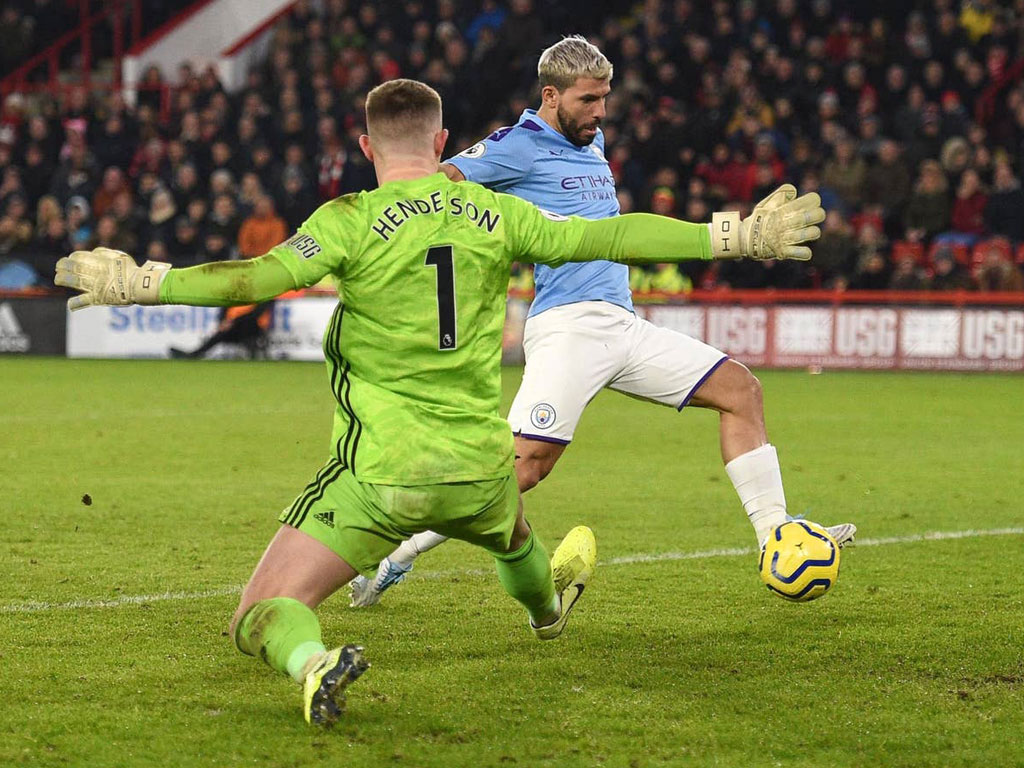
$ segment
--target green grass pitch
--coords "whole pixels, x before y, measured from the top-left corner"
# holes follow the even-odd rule
[[[533,640],[519,607],[502,593],[485,553],[454,542],[421,559],[414,574],[374,609],[353,612],[339,593],[320,609],[327,643],[362,642],[374,667],[351,689],[346,719],[330,732],[314,731],[302,721],[298,688],[234,649],[225,631],[239,592],[275,528],[275,516],[306,483],[325,457],[332,403],[322,365],[79,361],[0,358],[0,734],[0,766],[118,767],[477,766],[987,766],[1024,766],[1024,463],[1024,378],[996,375],[763,372],[770,435],[780,452],[791,512],[827,523],[851,520],[860,525],[859,545],[843,551],[841,581],[815,604],[791,605],[767,593],[757,577],[752,533],[719,461],[715,414],[688,409],[682,414],[605,392],[588,409],[573,444],[551,477],[525,497],[528,515],[550,549],[573,524],[585,522],[595,529],[602,565],[563,638],[544,645]],[[506,404],[515,390],[519,371],[504,373]],[[970,533],[940,540],[921,536],[935,531]]]

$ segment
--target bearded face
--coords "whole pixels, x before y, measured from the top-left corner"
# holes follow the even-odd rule
[[[557,109],[557,115],[561,131],[572,144],[578,147],[588,146],[594,141],[601,118],[585,118],[581,120],[574,117],[561,103]]]
[[[580,77],[568,88],[558,93],[558,100],[556,106],[557,127],[572,144],[578,147],[588,146],[594,141],[598,128],[606,114],[605,101],[610,89],[608,80]]]

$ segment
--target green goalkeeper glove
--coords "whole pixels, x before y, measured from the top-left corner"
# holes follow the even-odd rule
[[[781,186],[755,206],[750,216],[742,220],[738,212],[714,212],[711,228],[712,256],[717,259],[730,258],[749,258],[757,260],[782,259],[809,260],[812,254],[810,248],[801,244],[819,239],[822,231],[815,225],[826,219],[818,193],[810,193],[797,197],[797,189],[789,183]]]
[[[55,284],[81,291],[81,295],[68,299],[68,308],[73,311],[91,305],[127,305],[136,304],[151,305],[159,303],[159,286],[171,265],[147,260],[140,268],[131,256],[123,252],[102,247],[89,251],[77,251],[57,261]]]

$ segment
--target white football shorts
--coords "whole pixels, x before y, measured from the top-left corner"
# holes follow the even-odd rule
[[[682,410],[697,389],[728,357],[723,352],[685,334],[657,326],[617,305],[601,301],[586,301],[555,307],[527,319],[524,334],[525,369],[522,381],[508,416],[513,433],[528,438],[568,445],[587,404],[605,387],[633,396]]]

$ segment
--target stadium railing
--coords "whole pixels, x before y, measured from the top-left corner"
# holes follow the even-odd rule
[[[94,72],[93,35],[100,25],[109,21],[112,29],[114,65],[112,74],[116,85],[120,86],[120,62],[129,47],[141,39],[143,3],[139,0],[110,0],[98,11],[90,12],[90,0],[79,0],[80,19],[78,26],[61,36],[47,48],[29,59],[0,81],[0,98],[16,91],[22,93],[43,90],[55,92],[72,84],[61,82],[61,57],[68,48],[78,45],[81,56],[81,65],[75,69],[80,79],[75,85],[91,87],[91,80]],[[47,77],[44,83],[34,82],[32,78],[43,66],[47,67]]]

